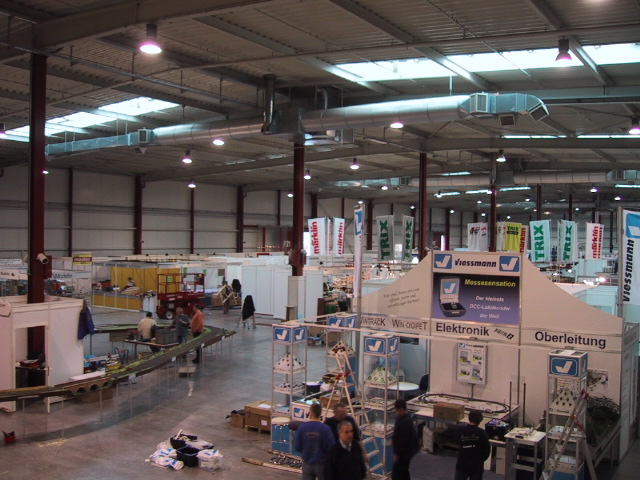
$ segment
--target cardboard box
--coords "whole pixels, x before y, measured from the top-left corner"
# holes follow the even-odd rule
[[[230,425],[238,428],[244,428],[245,424],[245,416],[244,414],[236,413],[231,413],[230,416]]]
[[[331,397],[331,402],[329,402],[331,396],[330,394],[326,394],[319,397],[320,404],[325,408],[333,409],[338,403],[342,403],[347,404],[347,399],[341,397],[337,394],[334,394],[332,399]]]
[[[265,401],[254,402],[246,405],[244,409],[245,413],[244,426],[266,431],[270,431],[271,427],[271,407],[270,402],[265,400]]]
[[[434,405],[434,418],[447,421],[456,422],[460,421],[464,416],[464,405],[459,405],[441,402]]]

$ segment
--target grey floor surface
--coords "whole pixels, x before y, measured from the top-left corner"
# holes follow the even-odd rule
[[[298,474],[253,465],[242,461],[243,457],[267,462],[272,455],[268,451],[270,445],[270,434],[230,427],[226,416],[232,409],[241,409],[247,403],[271,399],[271,370],[272,360],[271,327],[261,324],[255,330],[238,327],[239,309],[235,309],[225,316],[218,310],[206,309],[206,324],[238,331],[206,352],[203,363],[191,377],[177,376],[173,368],[156,371],[118,388],[114,398],[94,403],[81,403],[75,400],[52,404],[52,413],[47,414],[42,402],[33,402],[13,413],[0,412],[0,428],[5,431],[16,431],[16,444],[0,444],[0,480],[51,479],[88,479],[213,478],[221,480],[262,480],[266,478],[300,478]],[[155,467],[144,460],[155,450],[156,445],[181,429],[213,442],[224,456],[223,467],[215,472],[208,472],[198,468],[185,468],[177,472]],[[427,453],[419,453],[412,463],[412,479],[449,480],[453,478],[455,452],[443,450],[434,455]],[[598,470],[598,479],[603,480],[628,480],[640,478],[640,442],[636,442],[620,466],[612,469],[602,465]],[[94,308],[95,324],[138,322],[141,313]],[[319,380],[327,368],[324,347],[308,347],[307,352],[308,380]],[[106,333],[93,336],[92,347],[94,354],[103,354],[122,344],[111,344]],[[484,478],[488,480],[506,479],[505,477],[488,471]],[[268,324],[273,321],[268,318],[257,318],[258,323]],[[89,350],[88,336],[85,340],[85,351]],[[515,478],[514,472],[509,472],[506,478]],[[183,365],[191,365],[189,358]]]

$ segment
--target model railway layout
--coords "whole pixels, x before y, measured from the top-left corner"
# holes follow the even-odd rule
[[[197,347],[207,347],[235,334],[237,332],[214,327],[205,327],[202,335],[185,343],[141,359],[135,360],[117,369],[105,372],[104,376],[96,377],[88,379],[63,383],[51,386],[42,386],[13,389],[0,391],[0,403],[26,399],[43,398],[55,396],[67,398],[74,398],[83,394],[110,388],[118,383],[128,381],[132,376],[137,377],[147,374],[172,362],[179,356],[185,355],[191,350]],[[119,329],[135,329],[137,325],[119,325]]]

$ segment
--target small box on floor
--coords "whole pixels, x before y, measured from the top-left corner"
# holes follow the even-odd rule
[[[271,427],[271,407],[270,402],[265,400],[251,403],[246,405],[244,409],[245,413],[245,426],[255,428],[261,430],[270,431]]]
[[[434,405],[434,418],[447,421],[457,422],[461,420],[464,416],[464,406],[462,405],[453,404],[441,402]]]
[[[244,411],[240,411],[235,413],[233,411],[230,415],[230,422],[231,426],[237,427],[240,428],[244,428],[245,424],[245,415]]]

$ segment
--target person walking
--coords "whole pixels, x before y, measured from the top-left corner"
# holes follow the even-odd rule
[[[327,452],[325,466],[325,480],[360,480],[366,478],[367,470],[363,454],[363,450],[359,442],[354,437],[355,432],[353,424],[347,420],[339,421],[337,426],[338,440]]]
[[[469,424],[462,426],[457,429],[456,434],[459,444],[458,457],[455,472],[455,480],[482,480],[484,471],[484,463],[489,456],[491,451],[488,435],[484,429],[478,428],[483,419],[483,415],[481,411],[477,410],[472,410],[468,415]]]
[[[408,413],[406,400],[402,399],[395,400],[394,406],[396,417],[392,438],[393,456],[392,480],[411,480],[409,469],[411,460],[418,448],[417,435],[413,420]]]
[[[339,439],[338,426],[342,421],[346,421],[352,424],[353,428],[352,434],[354,439],[358,441],[360,440],[360,432],[358,427],[354,419],[349,414],[348,416],[346,405],[342,403],[337,403],[333,410],[333,417],[329,417],[325,419],[324,423],[330,427],[336,441],[340,440]]]
[[[193,338],[199,337],[203,333],[204,323],[204,316],[202,312],[202,306],[197,304],[194,307],[194,314],[191,320],[191,330]],[[196,356],[192,361],[194,363],[199,363],[200,359],[201,347],[195,348]]]
[[[177,339],[179,344],[185,343],[187,339],[188,331],[189,333],[190,321],[189,316],[185,314],[183,308],[179,307],[176,310],[176,317],[173,319],[172,326],[176,328]]]
[[[302,480],[325,480],[324,472],[325,464],[325,456],[329,449],[335,442],[331,429],[320,421],[322,410],[322,406],[318,403],[314,403],[310,406],[309,413],[309,421],[302,423],[295,432],[294,443],[295,449],[300,452],[303,460],[302,475]]]

